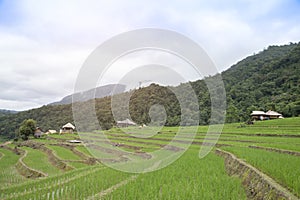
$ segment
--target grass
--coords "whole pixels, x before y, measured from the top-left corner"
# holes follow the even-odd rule
[[[86,171],[74,176],[75,177],[70,177],[62,181],[56,178],[52,185],[46,185],[42,182],[40,183],[41,187],[31,187],[29,191],[24,194],[15,194],[10,198],[6,198],[9,199],[19,200],[28,199],[85,199],[90,196],[92,197],[103,190],[112,186],[125,179],[130,176],[130,174],[122,173],[111,169],[99,167],[95,169],[85,169]]]
[[[75,168],[83,168],[89,166],[87,164],[80,162],[68,162],[68,166],[69,165]]]
[[[11,151],[10,151],[6,149],[0,148],[0,156],[1,154],[0,161],[0,170],[1,168],[0,175],[0,188],[4,188],[21,182],[26,182],[26,179],[18,173],[15,167],[15,165],[20,157],[21,156],[17,155]]]
[[[73,139],[79,139],[79,135],[71,134],[58,135],[54,134],[47,139],[36,139],[35,141],[45,144],[48,148],[52,149],[57,156],[63,160],[71,160],[67,163],[76,169],[64,173],[50,164],[46,155],[39,150],[21,147],[29,152],[24,161],[30,167],[49,174],[49,177],[36,180],[29,180],[22,177],[15,171],[14,166],[19,157],[11,152],[0,148],[0,175],[0,199],[100,199],[224,199],[246,199],[245,191],[238,178],[228,176],[224,169],[224,159],[211,152],[205,159],[198,159],[199,150],[205,137],[208,126],[198,126],[194,141],[186,152],[176,161],[163,169],[149,173],[139,174],[137,178],[119,187],[111,193],[107,193],[103,198],[96,195],[134,175],[107,168],[101,165],[89,166],[79,161],[83,159],[69,149],[56,145],[58,139],[60,143]],[[299,169],[300,163],[300,157],[257,149],[248,148],[249,145],[268,147],[300,152],[300,117],[277,120],[257,122],[253,125],[241,125],[241,123],[225,124],[217,144],[224,144],[232,146],[222,148],[236,155],[271,177],[294,193],[299,196],[300,192],[300,173]],[[155,127],[149,127],[142,129],[135,127],[130,127],[123,129],[114,128],[103,132],[110,142],[102,143],[101,149],[93,146],[90,150],[104,158],[117,160],[127,154],[114,154],[114,143],[120,144],[119,148],[129,152],[152,152],[159,149],[173,139],[179,140],[172,144],[180,148],[185,142],[190,140],[190,133],[197,127],[183,127],[184,134],[180,136],[176,135],[179,127],[163,127],[157,134],[151,135],[152,131],[157,131]],[[89,140],[94,144],[105,141],[103,135],[95,133],[81,133],[80,138]],[[75,149],[92,158],[89,150],[83,145],[77,145]],[[145,133],[147,137],[135,136]],[[286,137],[286,135],[293,135],[293,137]],[[209,135],[214,138],[217,135]]]
[[[198,153],[197,149],[190,149],[179,159],[176,162],[169,166],[160,170],[149,173],[139,175],[136,181],[132,181],[108,195],[103,199],[246,199],[245,193],[242,187],[239,179],[230,177],[226,173],[224,169],[224,163],[223,159],[213,154],[212,154],[201,160],[198,157]]]
[[[300,197],[300,170],[298,170],[300,165],[300,157],[296,156],[288,155],[275,152],[269,152],[264,150],[256,149],[241,147],[223,147],[223,149],[232,153],[243,159],[247,162],[254,166],[273,178],[280,183],[285,186],[291,191]]]
[[[28,193],[32,193],[38,190],[43,190],[41,189],[56,187],[69,182],[73,180],[81,177],[86,175],[87,174],[94,173],[96,169],[97,170],[101,170],[102,168],[98,166],[94,166],[92,167],[88,167],[74,170],[66,172],[62,174],[57,175],[45,178],[32,180],[27,182],[25,182],[1,189],[0,192],[0,199],[4,198],[4,199],[17,197],[18,196],[22,196],[22,194]],[[39,186],[38,188],[35,186]]]
[[[28,152],[26,157],[23,160],[24,163],[29,167],[43,172],[49,175],[50,176],[56,175],[62,173],[59,169],[53,166],[49,161],[47,155],[43,152],[36,149],[34,149],[27,147],[21,147]]]
[[[255,125],[264,127],[267,126],[284,127],[291,127],[300,128],[300,124],[299,123],[300,117],[290,117],[292,118],[287,118],[275,120],[259,121],[256,122]]]
[[[241,124],[239,123],[225,124],[223,131],[223,133],[240,134],[275,134],[279,135],[281,134],[288,135],[292,134],[293,135],[300,135],[300,117],[292,117],[294,118],[278,119],[275,120],[257,121],[253,124],[255,125],[246,125],[241,127]]]
[[[80,139],[78,135],[76,134],[51,134],[47,136],[50,138],[59,139],[72,140],[76,139],[76,140]]]
[[[60,146],[52,145],[48,145],[47,147],[55,152],[55,153],[60,159],[65,160],[81,160],[83,159],[79,157],[79,156],[75,154],[70,150],[66,148]]]
[[[88,156],[92,156],[88,149],[84,146],[82,145],[74,147],[77,148],[75,149],[83,153]]]

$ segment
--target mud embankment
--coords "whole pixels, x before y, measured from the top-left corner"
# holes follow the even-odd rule
[[[72,170],[73,168],[64,162],[59,158],[58,158],[52,150],[48,148],[43,144],[30,141],[26,141],[21,143],[20,146],[26,146],[34,149],[38,149],[47,154],[48,159],[51,164],[59,169],[63,170],[64,171]]]
[[[22,154],[23,154],[19,159],[16,165],[16,168],[19,173],[23,176],[27,177],[28,178],[34,178],[45,177],[49,175],[45,173],[31,168],[26,165],[23,161],[23,160],[27,155],[27,151],[23,151]]]
[[[297,200],[298,198],[271,178],[252,166],[243,161],[244,160],[239,159],[234,155],[228,152],[218,149],[217,148],[216,154],[223,157],[225,160],[225,166],[227,173],[231,176],[237,176],[241,179],[247,195],[248,199],[254,200],[269,199],[276,200],[278,199]]]
[[[276,152],[286,154],[297,156],[300,156],[300,152],[292,151],[281,149],[273,148],[269,147],[265,147],[257,146],[250,145],[249,148],[260,149],[268,151]]]

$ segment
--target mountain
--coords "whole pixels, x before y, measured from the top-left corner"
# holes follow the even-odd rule
[[[230,112],[236,112],[235,115],[239,115],[239,120],[245,120],[251,110],[275,110],[287,117],[300,115],[300,43],[296,44],[292,43],[288,45],[278,46],[270,46],[265,50],[255,55],[249,56],[222,73],[223,80],[226,88],[227,96],[227,104]]]
[[[130,98],[129,111],[132,119],[139,124],[150,122],[149,111],[152,105],[159,104],[164,105],[167,117],[165,125],[170,126],[178,126],[181,120],[183,125],[192,125],[199,115],[194,111],[200,107],[200,120],[199,124],[218,123],[218,118],[213,121],[210,120],[211,112],[210,106],[211,104],[210,95],[206,86],[207,81],[214,82],[214,78],[221,75],[225,86],[227,102],[226,118],[226,122],[243,122],[250,119],[251,110],[274,110],[281,113],[286,117],[295,116],[300,116],[300,43],[296,44],[292,43],[288,45],[278,46],[271,46],[257,54],[247,57],[220,74],[200,80],[194,82],[184,83],[176,87],[165,87],[155,84],[142,88],[115,95],[114,99]],[[31,118],[37,120],[37,125],[44,130],[51,129],[59,130],[62,125],[68,122],[73,122],[72,104],[64,104],[62,105],[49,105],[34,109],[0,117],[0,137],[10,139],[15,137],[15,132],[18,128],[23,120]],[[95,99],[95,105],[96,115],[100,123],[89,121],[80,129],[90,131],[97,129],[100,124],[102,128],[109,129],[115,124],[115,120],[111,110],[112,98],[108,95],[105,97]],[[81,108],[80,112],[83,121],[90,112],[88,105],[93,101],[91,100],[81,102],[77,102],[76,105]],[[178,98],[183,100],[185,107],[185,112],[191,113],[189,118],[182,118]],[[198,105],[189,98],[192,92],[187,88],[190,83],[198,98]],[[117,108],[114,112],[119,113],[125,109],[126,105],[121,100]],[[212,92],[219,92],[219,86],[215,86]],[[179,95],[175,96],[173,92],[175,89]],[[112,91],[108,89],[106,94]],[[121,114],[119,117],[127,117]],[[82,95],[83,100],[86,95]]]
[[[77,101],[86,101],[91,99],[91,97],[98,98],[102,98],[107,96],[111,96],[113,94],[118,94],[124,92],[126,86],[121,84],[108,84],[108,85],[97,87],[94,89],[90,89],[90,90],[79,93],[72,94],[65,97],[61,100],[60,101],[49,104],[50,105],[61,105],[68,104],[72,103],[72,99],[74,99]]]
[[[11,110],[1,109],[0,110],[0,117],[7,115],[14,114],[18,112],[18,111]]]

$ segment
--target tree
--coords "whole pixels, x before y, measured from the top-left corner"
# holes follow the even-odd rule
[[[19,129],[19,136],[24,140],[28,140],[28,137],[31,135],[33,135],[36,128],[36,121],[32,119],[26,119],[28,120],[24,120],[21,125]]]
[[[226,121],[227,123],[231,123],[239,121],[239,112],[237,108],[232,104],[230,104],[227,109],[226,116]]]

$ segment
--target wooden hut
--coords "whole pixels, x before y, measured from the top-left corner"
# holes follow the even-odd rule
[[[40,138],[43,134],[43,132],[41,128],[37,127],[35,131],[34,132],[34,137],[36,138]]]
[[[65,124],[63,127],[62,125],[61,133],[73,133],[75,129],[75,126],[73,124],[69,123]]]
[[[251,116],[253,121],[254,120],[263,120],[274,119],[283,118],[282,114],[279,113],[274,111],[269,110],[269,111],[265,113],[264,111],[252,111]]]

